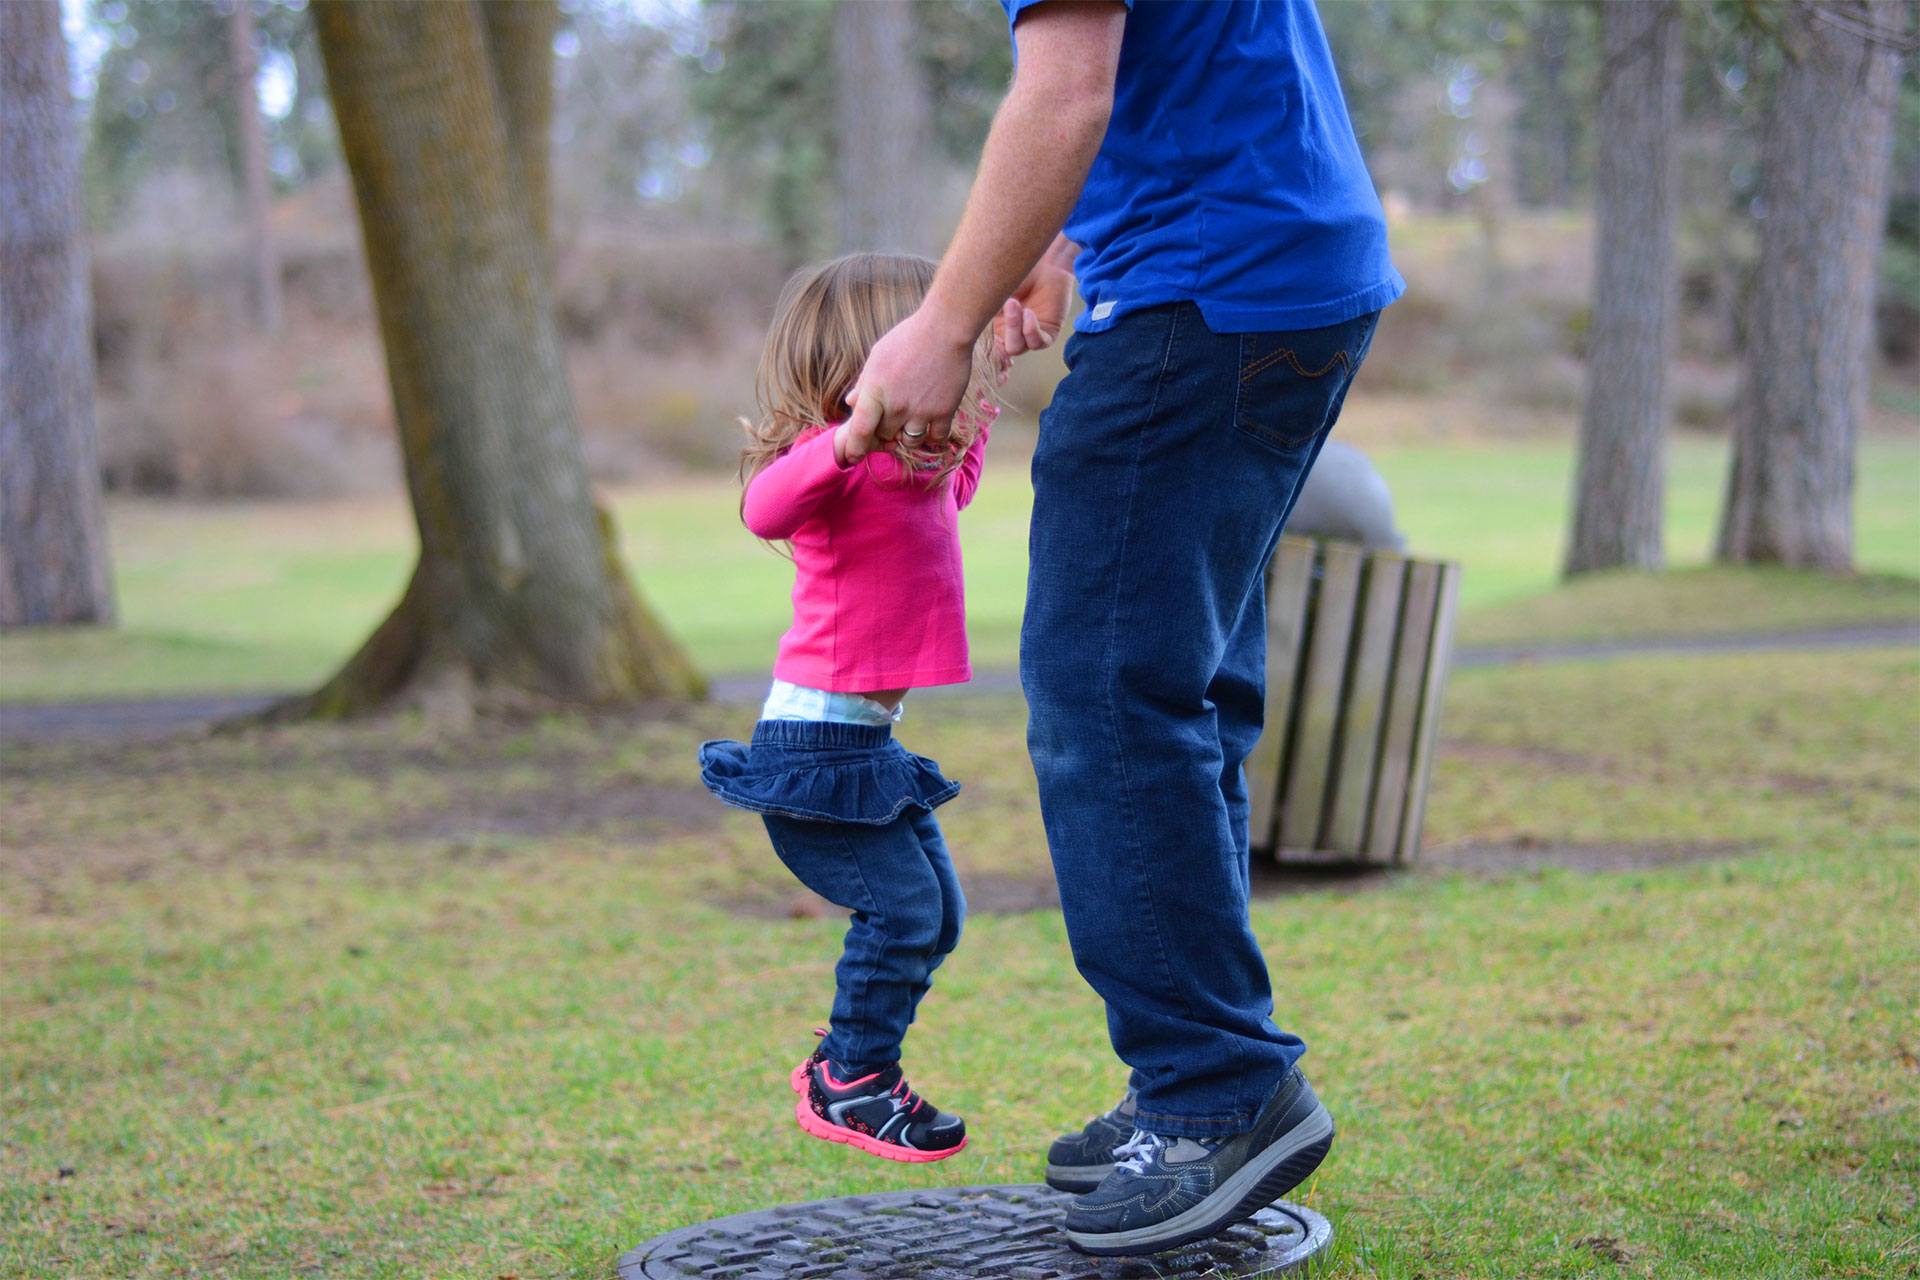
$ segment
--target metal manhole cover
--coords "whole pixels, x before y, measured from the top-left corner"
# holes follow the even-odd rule
[[[1321,1214],[1279,1201],[1213,1239],[1144,1258],[1093,1258],[1071,1251],[1057,1230],[1069,1195],[1038,1185],[1006,1185],[862,1195],[781,1207],[696,1224],[661,1236],[624,1255],[618,1265],[618,1280],[1031,1280],[1172,1280],[1176,1277],[1270,1277],[1300,1265],[1331,1241],[1331,1226]]]

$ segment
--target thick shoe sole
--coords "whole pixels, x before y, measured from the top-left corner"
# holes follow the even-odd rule
[[[1063,1231],[1071,1248],[1095,1256],[1131,1256],[1161,1252],[1212,1236],[1227,1227],[1251,1216],[1310,1177],[1329,1151],[1335,1134],[1334,1121],[1324,1106],[1316,1104],[1315,1110],[1282,1137],[1258,1153],[1202,1202],[1164,1222],[1129,1231],[1097,1234]]]
[[[1045,1184],[1056,1190],[1078,1194],[1083,1194],[1095,1190],[1113,1169],[1113,1164],[1067,1166],[1049,1163],[1046,1167]]]
[[[958,1154],[967,1147],[968,1139],[964,1137],[952,1148],[924,1151],[879,1141],[867,1135],[835,1125],[814,1114],[805,1097],[796,1102],[795,1114],[800,1127],[812,1136],[847,1145],[880,1158],[909,1163],[936,1162]]]

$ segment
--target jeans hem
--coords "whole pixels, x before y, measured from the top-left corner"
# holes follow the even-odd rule
[[[1211,1116],[1203,1117],[1178,1117],[1138,1110],[1135,1119],[1136,1127],[1158,1135],[1173,1138],[1184,1137],[1212,1139],[1233,1137],[1251,1130],[1258,1112],[1234,1113],[1228,1117]]]

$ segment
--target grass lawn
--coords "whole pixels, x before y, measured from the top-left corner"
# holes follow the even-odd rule
[[[839,923],[807,915],[750,817],[720,811],[693,782],[692,744],[745,728],[746,711],[705,707],[650,721],[556,719],[444,737],[415,720],[137,745],[16,745],[0,751],[0,949],[0,1276],[606,1278],[618,1253],[672,1226],[781,1201],[882,1189],[1035,1179],[1044,1140],[1110,1104],[1121,1082],[1095,1002],[1073,973],[1057,912],[974,916],[907,1046],[916,1082],[969,1119],[974,1147],[941,1166],[893,1166],[806,1138],[792,1125],[784,1076],[828,1004]],[[1330,1160],[1296,1195],[1337,1223],[1327,1276],[1920,1276],[1920,977],[1912,924],[1920,915],[1920,657],[1910,651],[1625,660],[1459,673],[1429,811],[1429,870],[1263,899],[1253,920],[1275,966],[1280,1021],[1309,1039],[1308,1070],[1342,1126]],[[965,879],[977,891],[1048,874],[1016,697],[961,695],[916,701],[905,735],[968,785],[942,813]],[[1568,853],[1630,868],[1589,873],[1538,864]],[[1436,870],[1465,849],[1504,874]]]
[[[1689,574],[1669,580],[1614,574],[1570,592],[1553,592],[1570,483],[1571,446],[1553,441],[1382,445],[1373,454],[1393,487],[1403,527],[1418,554],[1458,559],[1464,564],[1462,638],[1465,643],[1817,625],[1920,615],[1920,437],[1880,435],[1862,441],[1856,507],[1859,580],[1704,568],[1725,469],[1725,442],[1680,435],[1670,445],[1669,558]],[[287,690],[317,684],[368,634],[403,587],[414,545],[409,517],[398,499],[195,508],[144,502],[113,503],[111,521],[122,626],[113,632],[0,633],[0,700],[45,701],[258,689]],[[740,528],[731,481],[707,480],[619,493],[614,500],[627,558],[647,596],[707,670],[717,674],[758,673],[770,666],[775,641],[786,625],[791,566]],[[1017,447],[997,458],[962,524],[968,559],[970,622],[977,665],[1009,668],[1016,658],[1030,492]]]

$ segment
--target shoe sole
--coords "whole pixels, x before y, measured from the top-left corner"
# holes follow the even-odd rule
[[[1131,1256],[1166,1251],[1216,1234],[1224,1228],[1249,1217],[1307,1179],[1329,1152],[1336,1130],[1331,1116],[1323,1105],[1316,1105],[1315,1111],[1282,1138],[1261,1151],[1225,1181],[1216,1192],[1184,1212],[1158,1224],[1129,1231],[1096,1234],[1062,1231],[1070,1247],[1093,1256]]]
[[[1044,1180],[1047,1186],[1060,1191],[1082,1194],[1095,1190],[1113,1169],[1112,1163],[1097,1165],[1057,1165],[1048,1163]]]
[[[795,1104],[795,1114],[800,1127],[811,1136],[847,1145],[880,1158],[909,1163],[936,1162],[958,1154],[967,1147],[968,1139],[964,1137],[954,1147],[931,1151],[924,1151],[883,1142],[849,1129],[834,1125],[814,1114],[805,1097]]]

